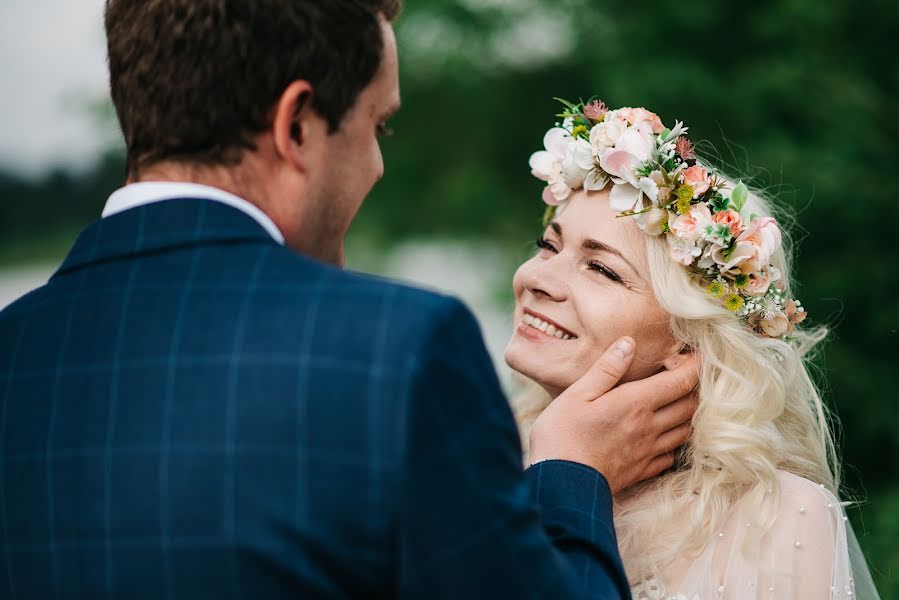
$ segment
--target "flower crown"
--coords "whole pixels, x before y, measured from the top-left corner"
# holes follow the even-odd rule
[[[759,334],[774,338],[788,337],[807,314],[798,300],[788,298],[781,272],[769,262],[783,240],[776,219],[748,214],[745,210],[750,191],[741,181],[735,186],[697,162],[692,142],[685,136],[688,130],[679,120],[672,129],[665,128],[658,115],[643,108],[622,108],[610,111],[602,101],[574,104],[560,99],[566,109],[558,116],[564,120],[548,131],[543,139],[546,150],[534,153],[529,162],[534,176],[548,183],[542,197],[548,205],[547,222],[552,218],[558,206],[566,202],[574,190],[603,191],[611,182],[610,205],[622,217],[632,216],[642,231],[651,236],[665,235],[672,258],[691,270],[701,280],[708,294],[719,301]]]

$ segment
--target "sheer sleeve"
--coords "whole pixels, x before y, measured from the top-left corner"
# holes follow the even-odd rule
[[[850,557],[846,518],[839,502],[828,490],[805,479],[785,472],[779,472],[780,500],[772,521],[758,511],[759,501],[751,495],[770,493],[763,490],[749,493],[735,505],[725,524],[700,557],[685,567],[674,598],[824,600],[852,600],[857,598]],[[866,593],[862,600],[877,599],[876,591],[865,586]],[[763,526],[765,522],[772,523],[770,527]]]

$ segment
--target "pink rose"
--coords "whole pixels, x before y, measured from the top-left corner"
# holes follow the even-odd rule
[[[684,182],[694,188],[694,198],[698,198],[708,190],[711,184],[711,178],[707,170],[703,167],[699,165],[695,165],[684,170]]]
[[[677,238],[692,242],[698,241],[705,232],[706,228],[712,223],[712,216],[707,204],[697,204],[691,207],[688,213],[679,216],[670,224],[670,228]]]
[[[745,288],[746,293],[753,296],[762,296],[768,291],[772,283],[776,282],[781,278],[781,274],[779,270],[772,266],[770,266],[756,273],[749,274],[747,284]]]
[[[783,314],[778,314],[769,318],[760,320],[758,324],[758,329],[763,333],[769,337],[777,339],[792,332],[792,326],[787,317]]]
[[[722,224],[729,227],[731,235],[735,237],[739,236],[743,229],[744,225],[742,218],[737,212],[729,208],[728,210],[719,212],[713,215],[713,221],[717,224]]]
[[[633,126],[644,121],[650,125],[653,133],[658,134],[664,132],[665,128],[659,116],[654,113],[643,108],[636,108],[627,107],[619,109],[618,113]]]
[[[722,271],[729,272],[734,270],[746,274],[756,273],[769,266],[770,260],[776,250],[780,247],[782,240],[782,235],[776,220],[770,217],[765,217],[753,221],[745,231],[737,238],[735,247],[729,258],[721,267]]]

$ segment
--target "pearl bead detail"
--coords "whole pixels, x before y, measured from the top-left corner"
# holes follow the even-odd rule
[[[800,514],[806,514],[807,511],[805,507],[801,507],[799,510]]]
[[[794,544],[794,545],[797,549],[801,548],[801,543],[800,541],[796,541]]]

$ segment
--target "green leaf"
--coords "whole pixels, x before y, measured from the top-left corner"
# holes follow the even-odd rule
[[[561,103],[572,112],[576,113],[580,112],[579,107],[576,105],[568,101],[558,97],[554,97],[554,101],[555,100]]]
[[[749,191],[746,185],[741,180],[735,188],[731,196],[731,200],[733,203],[736,211],[741,212],[745,204],[748,199]]]
[[[546,227],[554,218],[557,210],[556,206],[548,205],[544,213],[543,220],[543,226]]]

